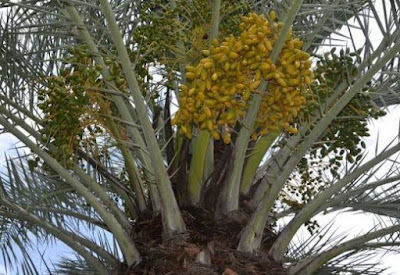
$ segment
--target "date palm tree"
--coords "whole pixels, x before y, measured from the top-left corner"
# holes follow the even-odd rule
[[[381,270],[363,262],[381,249],[397,249],[400,226],[398,222],[399,181],[397,156],[400,146],[397,140],[374,156],[366,155],[364,137],[368,136],[368,120],[384,115],[383,108],[399,103],[398,59],[400,48],[399,1],[336,0],[255,1],[207,0],[108,1],[52,0],[48,1],[1,1],[0,88],[0,124],[4,133],[12,134],[19,141],[17,153],[8,157],[1,179],[0,204],[0,246],[4,261],[10,267],[16,262],[16,250],[23,254],[24,260],[16,269],[25,274],[40,274],[28,251],[35,246],[34,237],[45,242],[58,239],[77,253],[76,259],[60,259],[56,273],[121,274],[132,272],[207,274],[241,274],[245,272],[272,274],[337,274],[342,271],[357,274],[380,274]],[[318,215],[324,212],[342,213],[346,209],[391,218],[358,237],[347,239],[329,238],[334,227],[329,226],[316,230]],[[305,224],[311,233],[305,240],[297,241],[296,235]],[[284,220],[279,231],[275,225]]]

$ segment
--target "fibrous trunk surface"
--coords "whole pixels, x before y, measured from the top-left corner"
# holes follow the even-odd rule
[[[162,224],[159,216],[137,222],[132,236],[142,256],[142,262],[136,267],[129,269],[120,268],[117,274],[223,274],[227,275],[244,274],[263,274],[280,275],[287,274],[281,264],[274,261],[266,254],[276,236],[270,228],[266,228],[265,236],[261,250],[257,255],[252,255],[238,252],[236,249],[241,231],[247,222],[249,215],[244,211],[234,213],[228,217],[215,221],[212,214],[202,209],[193,207],[182,210],[183,217],[188,230],[185,234],[180,236],[166,237],[162,235]]]

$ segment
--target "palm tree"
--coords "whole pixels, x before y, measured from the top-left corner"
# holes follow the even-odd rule
[[[77,260],[61,259],[56,274],[102,274],[149,271],[157,274],[186,271],[190,274],[234,274],[246,272],[273,274],[335,274],[341,272],[360,274],[379,274],[380,270],[363,262],[377,250],[398,245],[398,164],[395,157],[400,149],[397,140],[367,161],[363,137],[368,136],[367,121],[383,115],[381,108],[398,103],[399,3],[395,1],[338,0],[334,1],[235,1],[231,0],[79,1],[54,0],[50,1],[1,1],[1,63],[0,124],[4,132],[14,135],[26,149],[9,158],[1,181],[0,206],[1,228],[0,245],[4,260],[9,266],[15,262],[15,250],[22,252],[25,260],[18,270],[27,274],[39,273],[28,252],[33,245],[32,236],[44,241],[59,239],[77,253]],[[369,232],[348,240],[329,238],[332,226],[316,231],[316,216],[324,211],[341,213],[345,208],[391,218],[391,224],[383,223]],[[300,244],[295,235],[305,223],[312,234]],[[287,217],[291,217],[279,232],[274,231],[274,224]],[[370,35],[372,24],[378,26],[373,30],[383,38],[377,42]],[[376,171],[385,168],[385,176],[379,177]]]

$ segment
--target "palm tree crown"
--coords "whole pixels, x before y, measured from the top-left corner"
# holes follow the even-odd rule
[[[29,249],[35,246],[32,236],[42,241],[59,240],[76,252],[76,260],[62,258],[56,268],[56,274],[127,274],[136,272],[198,274],[340,274],[380,274],[380,269],[364,262],[380,249],[398,247],[398,153],[400,146],[397,139],[373,156],[367,155],[365,137],[369,136],[368,122],[385,115],[384,108],[399,103],[398,58],[400,50],[398,2],[355,0],[319,1],[171,0],[131,1],[116,0],[80,1],[53,0],[49,1],[1,1],[0,50],[0,124],[4,133],[12,134],[23,148],[7,160],[1,180],[0,199],[0,249],[5,263],[24,274],[40,274],[36,264],[30,259]],[[391,219],[354,238],[338,240],[330,236],[333,226],[318,228],[318,214],[331,212],[342,213],[345,208]],[[295,237],[305,224],[310,236],[299,242]],[[15,265],[17,250],[26,258],[20,266]]]

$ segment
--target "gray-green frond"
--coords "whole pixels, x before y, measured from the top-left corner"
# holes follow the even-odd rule
[[[55,263],[53,264],[55,268],[48,273],[49,275],[53,274],[68,275],[93,275],[97,274],[95,270],[87,264],[87,262],[76,254],[74,259],[68,258],[63,257]]]
[[[165,228],[181,231],[185,229],[176,201],[178,184],[172,187],[168,165],[177,170],[185,167],[173,163],[172,159],[186,153],[178,146],[182,139],[169,124],[170,115],[161,116],[175,98],[164,95],[177,88],[183,79],[189,44],[187,40],[145,43],[146,35],[135,41],[135,29],[152,22],[144,22],[146,1],[111,0],[107,1],[55,0],[51,1],[0,1],[0,109],[1,131],[13,133],[35,153],[31,153],[24,147],[8,158],[0,180],[0,251],[4,262],[22,274],[39,274],[27,251],[36,247],[30,236],[42,241],[62,240],[79,254],[74,260],[63,258],[53,266],[56,274],[85,274],[106,273],[124,260],[131,266],[141,261],[131,235],[133,221],[141,214],[162,209]],[[334,47],[349,55],[354,69],[335,86],[325,102],[317,95],[317,111],[299,123],[299,134],[283,134],[265,164],[259,167],[256,179],[258,188],[250,205],[256,210],[248,241],[262,237],[267,218],[283,187],[292,175],[296,176],[299,163],[311,155],[314,146],[323,140],[331,125],[342,120],[341,112],[355,97],[366,95],[375,107],[380,108],[400,103],[399,62],[400,42],[399,1],[347,0],[306,0],[302,1],[276,0],[243,0],[255,11],[266,14],[273,9],[279,21],[286,22],[283,29],[304,41],[303,49],[317,60]],[[326,172],[319,177],[325,183],[318,192],[308,197],[303,209],[286,208],[280,215],[297,213],[281,232],[269,253],[277,262],[282,260],[300,270],[309,263],[322,265],[317,274],[379,274],[382,270],[372,262],[374,250],[397,249],[400,212],[398,161],[399,146],[396,142],[368,160],[365,153],[353,165],[351,160],[343,161],[338,173]],[[98,89],[110,108],[98,117],[108,121],[99,127],[112,129],[96,136],[92,144],[69,146],[75,158],[68,165],[50,154],[57,150],[50,135],[44,135],[46,113],[38,107],[39,91],[49,85],[43,78],[51,75],[58,76],[68,66],[63,61],[70,46],[86,48],[90,65],[97,66],[96,80],[105,80]],[[333,220],[316,234],[299,241],[291,241],[302,225],[318,217],[321,212],[341,212],[345,210],[372,213],[382,219],[375,229],[349,241],[346,235],[334,235],[337,220]],[[160,65],[158,57],[144,64],[143,87],[137,84],[136,64],[153,52],[155,46],[167,48],[164,58],[174,66]],[[170,18],[179,31],[171,30],[173,40],[183,32],[190,30],[193,21],[185,14]],[[240,153],[240,163],[247,161],[248,139],[253,122],[243,132],[242,150],[231,150]],[[149,12],[161,17],[176,1],[160,0],[163,9]],[[199,44],[208,44],[205,33],[201,33]],[[197,156],[190,156],[191,160],[181,162],[189,165],[194,164]],[[121,91],[116,88],[116,81],[127,84]],[[352,118],[364,118],[364,113],[355,113]],[[278,44],[282,45],[286,35],[280,35]],[[16,264],[19,253],[26,259]],[[234,178],[237,183],[242,179],[239,172]],[[172,148],[172,153],[166,157],[164,152]],[[135,58],[128,56],[128,50],[134,52]],[[200,17],[203,26],[210,23]],[[256,224],[259,231],[252,235]],[[393,224],[385,223],[388,216]],[[258,250],[258,243],[250,247]],[[219,24],[214,20],[212,29]],[[85,135],[73,132],[72,136]],[[110,73],[113,69],[117,72],[114,76]],[[151,97],[160,94],[156,100]]]
[[[329,274],[343,274],[366,275],[379,275],[384,273],[388,269],[383,267],[378,262],[376,251],[351,251],[340,256],[332,260],[319,269],[316,274],[320,275]]]
[[[0,205],[0,251],[2,262],[7,270],[20,274],[40,274],[35,264],[32,260],[30,251],[34,246],[35,244],[32,240],[31,233],[37,233],[35,229],[28,224],[20,221],[12,215],[7,216],[2,214],[2,212],[7,211]]]
[[[87,202],[80,196],[67,184],[57,176],[44,175],[37,171],[31,171],[26,163],[31,156],[22,156],[18,154],[15,158],[7,160],[7,169],[1,179],[2,189],[0,199],[2,224],[0,235],[2,239],[1,246],[2,257],[8,265],[20,264],[17,268],[24,270],[35,270],[35,265],[30,259],[27,249],[32,249],[42,242],[56,241],[62,235],[70,241],[69,245],[76,242],[84,246],[103,261],[105,265],[112,266],[120,259],[119,251],[102,220]],[[19,213],[14,207],[20,207],[32,216],[39,218],[41,222],[36,225],[29,216]],[[17,255],[24,255],[24,261],[16,260]],[[54,226],[54,231],[48,230],[48,226]],[[22,274],[37,274],[29,271]],[[14,253],[19,248],[19,254]]]

